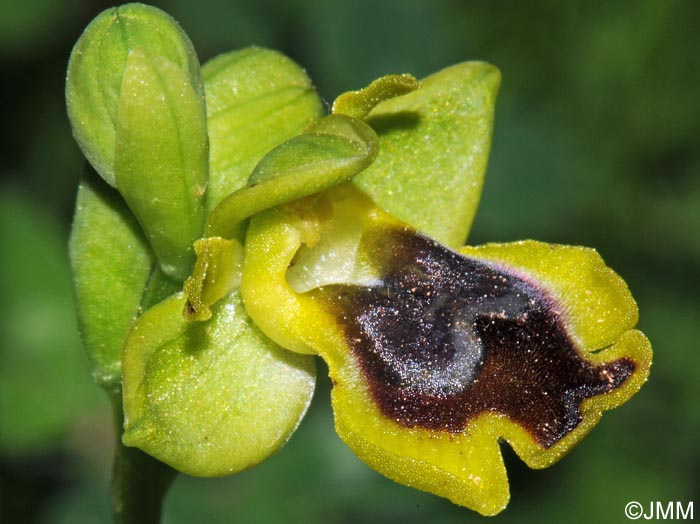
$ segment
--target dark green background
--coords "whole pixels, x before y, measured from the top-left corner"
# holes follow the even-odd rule
[[[626,522],[622,508],[630,501],[695,501],[695,519],[700,511],[700,299],[700,2],[675,0],[580,2],[535,1],[363,0],[306,1],[246,0],[175,0],[155,3],[172,14],[190,35],[202,61],[233,48],[254,44],[280,49],[306,67],[325,101],[387,73],[411,72],[421,77],[455,62],[470,59],[488,60],[502,69],[503,79],[487,181],[470,243],[527,239],[594,246],[629,284],[640,306],[640,328],[651,338],[655,353],[650,381],[634,399],[608,416],[569,456],[548,470],[530,471],[506,449],[513,498],[506,512],[489,520],[441,499],[392,483],[366,467],[338,440],[332,428],[326,378],[321,380],[312,409],[288,445],[263,465],[230,479],[178,478],[166,503],[166,523],[445,523]],[[69,50],[88,21],[109,4],[82,0],[4,0],[0,5],[1,196],[0,425],[0,522],[88,523],[109,521],[107,490],[112,438],[107,400],[91,382],[76,332],[66,246],[74,196],[83,161],[65,118],[63,86]]]

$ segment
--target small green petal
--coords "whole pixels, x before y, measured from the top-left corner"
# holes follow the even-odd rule
[[[253,47],[220,55],[206,63],[201,69],[206,92],[209,140],[210,144],[210,175],[207,193],[207,208],[210,212],[224,197],[245,185],[249,175],[260,158],[275,147],[299,134],[322,116],[322,104],[304,70],[290,59],[275,51]]]
[[[140,227],[121,197],[93,173],[89,174],[80,184],[70,241],[70,258],[73,271],[76,303],[82,341],[90,358],[93,374],[98,384],[107,388],[114,387],[120,380],[121,351],[129,331],[139,312],[144,288],[154,265],[154,257]]]
[[[178,65],[192,82],[194,88],[200,96],[204,93],[201,82],[192,80],[198,77],[198,61],[191,43],[178,24],[168,15],[159,9],[141,4],[127,4],[104,11],[89,24],[74,47],[69,61],[66,85],[66,97],[68,113],[75,138],[89,161],[102,177],[112,186],[116,186],[115,159],[117,115],[123,77],[129,52],[137,47],[167,59]]]
[[[208,147],[204,101],[185,73],[176,63],[142,49],[134,49],[129,55],[124,75],[118,113],[116,155],[116,172],[117,186],[144,229],[164,272],[168,275],[181,281],[190,273],[194,259],[192,243],[201,236],[204,220],[204,196],[208,174]]]
[[[361,90],[348,92],[341,95],[334,101],[332,109],[332,114],[343,114],[355,118],[364,118],[377,105],[383,101],[392,98],[403,95],[419,88],[420,84],[411,74],[402,74],[400,75],[387,75],[375,80],[369,85]]]
[[[224,297],[237,288],[240,282],[240,275],[243,256],[243,248],[237,241],[223,239],[216,236],[195,241],[194,247],[197,259],[193,273],[185,282],[183,290],[187,298],[184,314],[187,319],[201,321],[209,319],[212,313],[210,307],[217,301]]]
[[[236,291],[212,307],[213,317],[207,322],[188,322],[182,315],[187,300],[183,294],[176,295],[155,306],[140,317],[126,343],[123,356],[123,397],[125,417],[124,444],[135,446],[182,472],[199,476],[221,476],[241,471],[266,459],[288,440],[306,411],[313,393],[315,378],[313,358],[296,355],[281,348],[265,337],[247,317]]]
[[[236,238],[240,233],[240,225],[243,220],[263,210],[313,194],[341,183],[367,167],[376,157],[378,146],[377,137],[370,127],[361,121],[341,115],[331,115],[321,120],[306,132],[288,141],[274,149],[260,161],[249,178],[248,185],[225,198],[214,210],[209,217],[206,232],[208,236],[220,236],[226,238]]]
[[[377,131],[380,142],[380,151],[374,163],[354,179],[354,183],[372,197],[382,209],[453,249],[464,244],[479,201],[490,148],[496,96],[500,83],[500,74],[496,68],[488,64],[477,62],[468,62],[447,68],[421,81],[421,88],[404,95],[387,100],[376,106],[364,120]]]

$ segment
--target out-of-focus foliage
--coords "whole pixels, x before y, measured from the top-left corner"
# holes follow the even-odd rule
[[[641,315],[639,325],[655,346],[655,361],[649,382],[641,394],[601,424],[573,454],[551,469],[521,477],[517,458],[507,452],[514,501],[494,522],[624,522],[623,507],[629,500],[698,500],[700,416],[696,403],[700,395],[700,299],[697,269],[700,265],[700,38],[696,29],[700,4],[692,0],[580,2],[404,1],[234,0],[156,1],[182,24],[204,62],[216,54],[252,44],[277,48],[307,68],[325,101],[390,71],[420,76],[466,59],[486,60],[500,68],[503,78],[496,114],[495,134],[481,202],[470,236],[470,243],[528,238],[594,246],[626,280],[637,299]],[[90,382],[88,367],[80,349],[72,312],[66,241],[82,160],[71,136],[62,99],[69,46],[106,3],[88,1],[4,3],[0,4],[0,98],[4,123],[0,145],[0,184],[3,312],[0,333],[0,522],[105,522],[109,514],[106,488],[112,443],[100,428],[109,426],[107,402]],[[308,416],[285,449],[261,466],[226,480],[178,479],[165,505],[166,523],[229,522],[235,513],[238,522],[482,522],[478,516],[438,498],[392,483],[364,466],[329,430],[330,407],[321,389]]]
[[[77,422],[76,417],[92,403],[89,387],[89,376],[85,376],[85,362],[80,358],[72,358],[77,339],[76,321],[71,310],[72,302],[65,246],[56,227],[40,208],[15,192],[0,195],[0,225],[3,262],[0,280],[5,307],[0,322],[2,350],[0,354],[0,449],[18,453],[31,453],[36,450],[51,449],[56,438]]]

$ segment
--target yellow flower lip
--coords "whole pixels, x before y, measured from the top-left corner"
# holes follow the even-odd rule
[[[373,399],[384,416],[404,426],[457,433],[464,431],[468,422],[484,412],[499,413],[526,429],[543,448],[549,448],[577,426],[582,418],[579,406],[584,399],[610,392],[626,381],[637,368],[633,360],[624,357],[599,365],[584,360],[568,333],[559,305],[541,286],[496,265],[457,254],[411,229],[379,230],[372,242],[384,248],[373,250],[383,258],[384,277],[380,286],[327,286],[320,292],[343,327],[347,342],[369,387]]]
[[[329,190],[320,197],[292,207],[272,209],[253,218],[247,236],[241,291],[248,314],[272,340],[295,352],[320,355],[327,363],[333,384],[332,397],[337,433],[361,459],[378,471],[400,483],[437,494],[489,516],[504,510],[509,498],[508,481],[499,445],[505,440],[529,467],[544,468],[560,459],[597,424],[603,412],[621,405],[639,390],[648,376],[652,352],[645,335],[635,329],[637,307],[623,280],[606,266],[594,249],[529,241],[466,247],[454,252],[383,212],[351,184]]]

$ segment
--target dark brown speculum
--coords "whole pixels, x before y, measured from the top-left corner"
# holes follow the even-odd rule
[[[326,286],[319,293],[328,301],[344,330],[347,341],[368,383],[372,395],[382,413],[402,425],[456,433],[462,431],[470,420],[482,412],[502,413],[526,429],[541,446],[550,447],[577,426],[581,419],[580,405],[584,399],[612,391],[634,373],[635,363],[626,357],[600,366],[583,359],[566,328],[560,306],[536,283],[496,265],[460,255],[413,231],[394,229],[383,233],[374,241],[383,265],[382,285],[367,287],[347,285]]]

